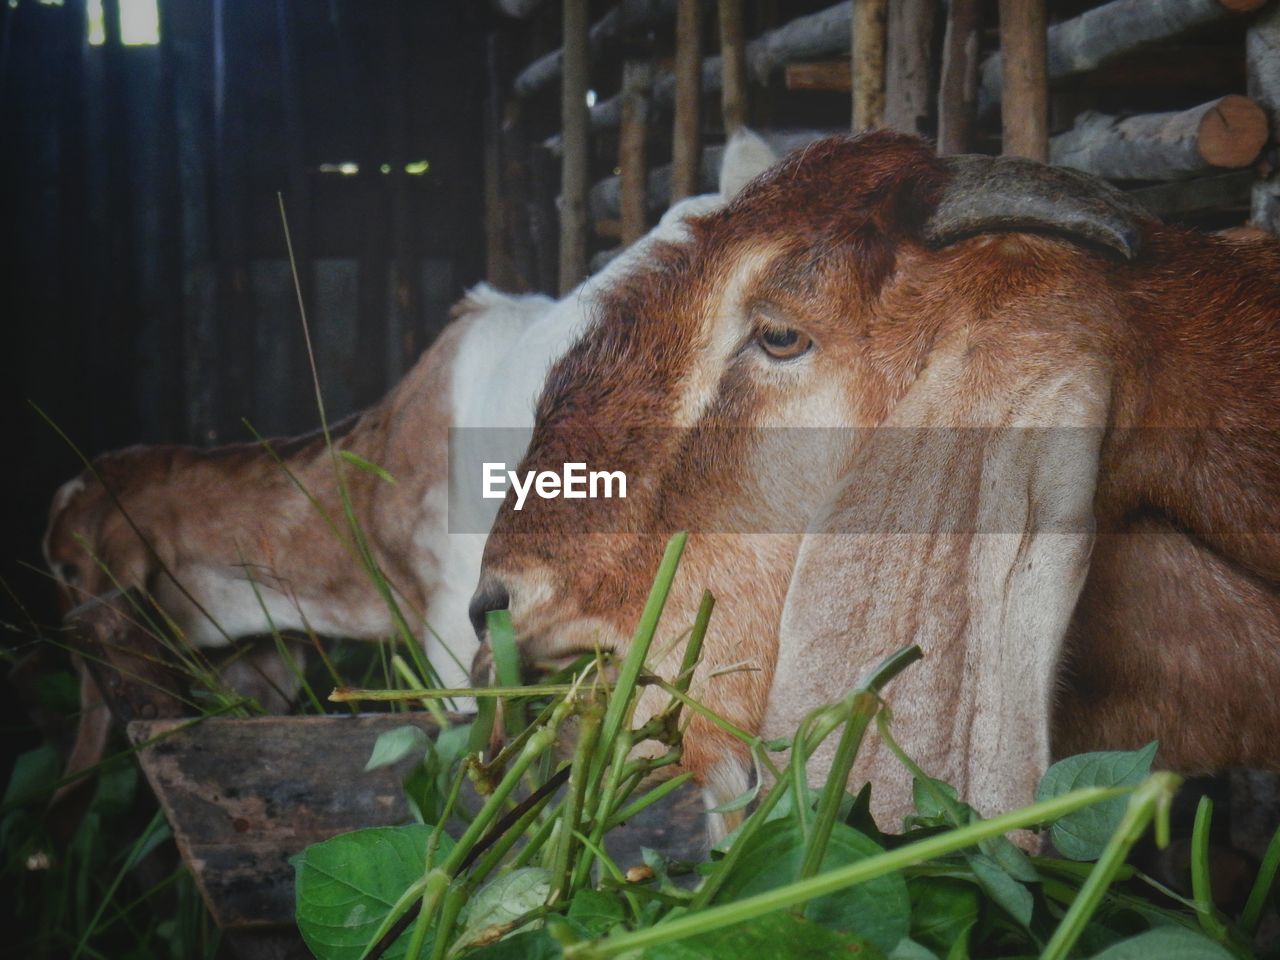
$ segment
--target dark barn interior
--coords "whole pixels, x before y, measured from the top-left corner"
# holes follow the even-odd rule
[[[8,754],[71,739],[67,717],[52,718],[36,670],[67,665],[65,643],[44,643],[61,616],[40,549],[52,494],[91,457],[136,443],[214,446],[312,431],[320,421],[298,299],[305,305],[318,384],[330,423],[373,403],[398,381],[450,321],[450,309],[474,283],[561,296],[652,227],[675,199],[716,188],[720,153],[729,135],[745,125],[783,153],[824,135],[881,126],[930,138],[941,153],[1017,154],[1101,175],[1165,221],[1241,236],[1280,230],[1280,0],[554,0],[3,0],[0,4],[0,216],[7,234],[0,307],[8,337],[2,403],[10,430],[0,574],[0,722]],[[1210,788],[1255,833],[1272,829],[1270,781],[1244,776]],[[244,957],[298,955],[285,946],[249,935],[235,947]],[[280,916],[255,916],[242,896],[233,926],[280,925]],[[74,695],[62,689],[53,699],[74,715]],[[1031,66],[1024,82],[1000,58]],[[273,891],[289,908],[292,887]]]

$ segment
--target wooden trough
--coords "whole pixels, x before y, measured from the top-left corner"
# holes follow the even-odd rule
[[[433,737],[439,728],[427,712],[354,715],[183,718],[182,677],[170,667],[164,646],[139,624],[143,607],[140,597],[119,593],[95,600],[74,611],[76,646],[93,673],[113,716],[124,723],[142,768],[171,827],[181,858],[189,869],[213,919],[243,960],[281,960],[311,956],[296,930],[292,858],[309,845],[352,830],[412,822],[401,782],[418,757],[371,771],[364,769],[379,734],[412,723]],[[641,846],[689,857],[705,837],[703,806],[696,790],[685,788],[609,835],[606,845],[617,862],[627,865],[641,862]]]
[[[127,728],[148,781],[158,797],[185,864],[189,867],[210,913],[239,956],[251,960],[310,956],[294,925],[293,857],[309,845],[350,830],[412,822],[400,783],[417,758],[367,772],[363,769],[379,734],[411,722],[433,737],[438,728],[426,712],[346,716],[134,721]],[[621,865],[641,863],[641,846],[685,857],[703,841],[703,806],[696,790],[685,789],[609,835],[608,848]]]

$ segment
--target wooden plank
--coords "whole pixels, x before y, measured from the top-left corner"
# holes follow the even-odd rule
[[[852,129],[856,131],[880,127],[884,124],[885,106],[886,63],[888,0],[852,0],[851,33],[851,68],[850,87],[852,94]]]
[[[618,159],[620,174],[620,236],[624,246],[633,243],[647,232],[647,169],[646,158],[647,102],[652,73],[650,64],[646,61],[628,60],[623,66],[623,120],[619,133]]]
[[[563,30],[564,72],[561,103],[561,133],[564,145],[561,169],[559,293],[564,296],[585,277],[587,269],[587,230],[586,201],[589,184],[589,133],[586,94],[588,87],[587,0],[563,0]]]
[[[1047,34],[1047,73],[1051,81],[1089,71],[1110,59],[1139,47],[1163,41],[1200,26],[1261,7],[1267,0],[1114,0],[1050,27]],[[1001,100],[1003,81],[1003,57],[997,52],[982,63],[979,111],[989,109]]]
[[[1003,59],[1002,150],[1003,155],[1020,156],[1043,162],[1049,158],[1048,127],[1048,82],[1046,42],[1046,0],[1000,0],[1000,42]]]
[[[300,74],[297,25],[293,0],[276,0],[276,25],[279,48],[280,101],[284,128],[284,145],[287,170],[283,193],[303,302],[309,304],[314,301],[311,193],[307,164],[302,81]],[[258,386],[275,399],[259,404],[255,413],[260,419],[265,416],[278,422],[272,433],[291,433],[315,421],[314,399],[309,388],[309,370],[306,359],[296,293],[290,285],[293,302],[272,305],[284,311],[271,321],[266,308],[258,304],[258,324],[268,323],[276,333],[271,348],[275,354],[270,373],[258,372]],[[279,377],[283,386],[269,381],[267,377]],[[282,403],[277,416],[275,402]]]
[[[215,921],[226,931],[283,931],[293,928],[294,891],[290,858],[312,844],[349,830],[410,822],[401,782],[413,760],[367,772],[363,768],[380,733],[412,722],[432,736],[436,730],[427,713],[417,712],[355,716],[283,717],[135,722],[127,728],[132,743],[145,746],[137,753],[145,775],[160,800],[178,846]],[[687,787],[607,836],[606,845],[613,859],[624,868],[642,862],[642,846],[685,859],[696,854],[705,841],[704,809],[698,790]]]
[[[351,320],[358,315],[362,285],[375,284],[385,293],[386,266],[380,276],[366,273],[358,262],[350,259],[319,258],[314,261],[314,286],[316,299],[309,312],[319,380],[328,419],[332,423],[357,409],[356,386],[359,369],[370,366],[384,370],[385,341],[379,340],[372,349],[366,351]],[[318,417],[313,407],[312,422]]]
[[[1280,173],[1277,169],[1276,144],[1280,137],[1280,4],[1274,4],[1253,21],[1246,34],[1246,61],[1248,92],[1265,111],[1270,127],[1266,165],[1253,188],[1250,223],[1280,236]]]
[[[884,127],[906,133],[928,136],[933,116],[933,100],[936,87],[936,73],[933,68],[932,55],[936,14],[933,0],[900,0],[889,5],[886,29]]]
[[[1248,97],[1230,95],[1184,111],[1121,118],[1094,113],[1081,115],[1073,129],[1052,139],[1051,162],[1118,179],[1166,180],[1189,176],[1216,168],[1242,168],[1252,163],[1268,138],[1266,113]]]
[[[410,821],[401,783],[410,761],[365,773],[363,768],[380,733],[411,723],[434,735],[436,728],[426,712],[358,716],[256,718],[135,722],[127,728],[132,744],[139,745],[165,737],[138,752],[139,760],[173,830],[180,853],[190,868],[212,917],[222,929],[293,925],[294,910],[292,857],[309,845],[351,830]]]
[[[742,0],[719,0],[718,12],[719,16],[721,63],[722,72],[721,87],[721,111],[723,132],[727,138],[746,125],[748,108],[745,51],[745,35]]]
[[[784,71],[784,84],[787,90],[793,92],[815,91],[832,92],[849,92],[852,86],[850,64],[847,60],[789,64]]]
[[[978,0],[951,0],[947,11],[938,99],[938,126],[937,147],[939,155],[966,153],[971,149],[977,106],[982,1]]]
[[[701,66],[702,3],[698,0],[679,0],[676,24],[676,45],[674,71],[674,109],[672,143],[672,181],[670,193],[672,203],[696,193],[700,160]]]
[[[294,371],[301,377],[302,369],[293,353],[301,325],[290,263],[284,259],[254,261],[250,268],[254,304],[258,313],[254,327],[255,335],[254,348],[257,353],[256,371],[258,378],[255,409],[246,414],[252,425],[263,437],[284,436],[297,430],[296,394],[302,392],[294,378]],[[313,394],[304,423],[316,422]]]

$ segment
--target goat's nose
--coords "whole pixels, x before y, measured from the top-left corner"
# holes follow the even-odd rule
[[[510,596],[507,587],[498,579],[487,576],[480,583],[469,604],[469,616],[477,637],[483,641],[487,632],[486,615],[491,611],[505,609],[509,606]]]

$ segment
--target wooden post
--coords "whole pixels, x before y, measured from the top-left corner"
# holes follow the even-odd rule
[[[964,153],[970,148],[977,107],[979,64],[979,49],[982,0],[951,0],[947,15],[940,77],[937,149],[940,155]]]
[[[1003,63],[1002,81],[1003,91],[1002,113],[1003,153],[1043,161],[1048,161],[1048,94],[1046,0],[999,0],[1000,38]]]
[[[888,0],[852,0],[853,5],[851,21],[851,53],[852,129],[856,131],[879,127],[884,124],[885,102],[885,61]]]
[[[647,100],[652,78],[651,64],[647,61],[629,60],[624,64],[622,80],[623,109],[619,137],[621,240],[623,247],[628,246],[644,235],[647,229],[646,208],[647,204],[646,136],[647,128]]]
[[[700,0],[679,0],[676,23],[675,82],[673,136],[672,146],[673,176],[671,196],[672,203],[696,193],[700,150],[701,51],[702,9]]]
[[[747,88],[742,0],[719,0],[719,20],[722,75],[722,118],[726,138],[747,124]]]
[[[562,46],[564,53],[561,112],[563,144],[561,178],[559,293],[564,296],[585,277],[587,268],[586,202],[589,180],[588,108],[586,102],[588,83],[588,0],[563,0]]]
[[[1280,139],[1280,5],[1273,5],[1256,18],[1246,32],[1246,60],[1248,92],[1266,113],[1269,124],[1267,175],[1259,178],[1253,186],[1250,223],[1280,236],[1280,175],[1277,171],[1277,143]]]
[[[936,75],[932,67],[932,53],[935,22],[935,6],[933,0],[899,0],[889,5],[886,30],[884,127],[906,133],[928,135],[932,112],[932,102],[936,88]]]

